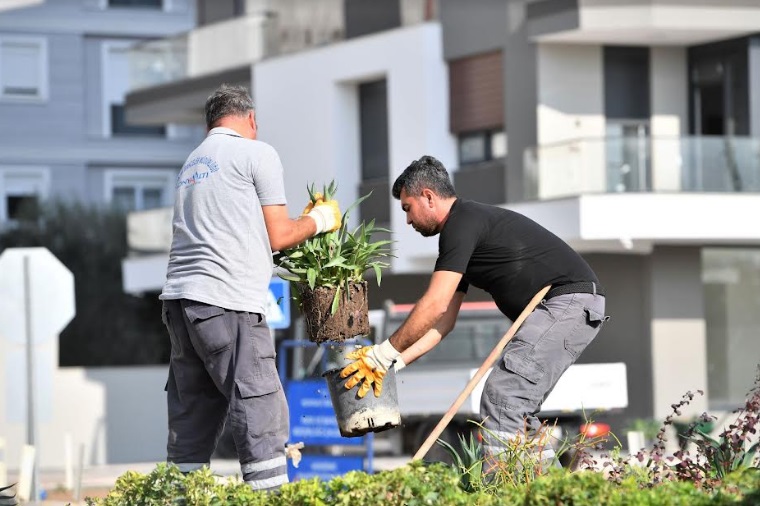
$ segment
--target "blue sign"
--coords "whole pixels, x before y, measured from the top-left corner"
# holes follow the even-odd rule
[[[291,459],[288,459],[288,478],[292,481],[317,477],[324,481],[326,481],[354,470],[364,470],[364,456],[333,456],[311,455],[304,455],[297,469],[293,464]]]
[[[266,312],[266,318],[268,325],[271,329],[282,329],[290,327],[290,287],[289,282],[278,277],[273,277],[270,282]]]
[[[304,442],[306,446],[329,445],[343,445],[356,446],[364,444],[364,437],[350,438],[345,438],[340,435],[336,416],[325,380],[306,380],[295,382],[288,382],[284,387],[290,410],[290,441]]]

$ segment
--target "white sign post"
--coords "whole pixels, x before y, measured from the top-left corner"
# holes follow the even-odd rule
[[[38,356],[46,346],[53,342],[75,315],[74,281],[72,273],[45,248],[8,248],[0,256],[0,309],[0,336],[10,348],[9,359],[24,349],[25,361],[25,372],[20,368],[5,368],[9,384],[26,385],[26,423],[27,445],[36,447],[35,455],[40,456],[36,427],[36,397],[40,390],[38,379],[41,375],[34,369]],[[36,501],[38,493],[37,472],[37,457],[32,468],[30,498]]]

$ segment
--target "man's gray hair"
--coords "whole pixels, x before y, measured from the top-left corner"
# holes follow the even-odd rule
[[[412,162],[395,181],[392,187],[392,194],[394,198],[400,199],[400,194],[402,189],[406,190],[406,193],[411,196],[419,196],[425,188],[429,189],[436,193],[440,198],[449,198],[456,197],[456,193],[449,177],[448,173],[442,163],[432,156],[426,155],[417,160]]]
[[[213,128],[219,120],[227,116],[244,116],[254,109],[253,101],[246,88],[242,86],[236,86],[223,84],[213,93],[208,98],[205,105],[205,111],[206,125],[208,129]]]

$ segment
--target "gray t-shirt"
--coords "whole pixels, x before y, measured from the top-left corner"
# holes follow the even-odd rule
[[[173,236],[166,283],[160,296],[161,300],[185,298],[214,305],[230,310],[264,313],[267,303],[268,287],[273,271],[272,253],[261,206],[286,204],[282,164],[274,148],[266,143],[243,138],[231,129],[214,127],[205,139],[189,156],[177,178],[173,225]]]

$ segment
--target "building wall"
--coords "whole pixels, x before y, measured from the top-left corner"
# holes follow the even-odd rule
[[[257,117],[261,123],[260,140],[271,143],[278,151],[285,167],[286,196],[291,209],[299,210],[307,198],[306,186],[312,182],[320,185],[334,179],[339,183],[338,198],[344,209],[357,198],[360,180],[359,123],[357,83],[387,79],[389,151],[389,182],[393,181],[411,162],[424,154],[433,154],[449,167],[456,166],[455,142],[448,130],[448,99],[447,70],[442,54],[440,26],[436,23],[427,23],[354,39],[332,46],[267,60],[256,64],[253,73],[254,98],[257,102]],[[437,241],[422,238],[408,226],[397,202],[390,197],[392,234],[409,253],[392,260],[394,272],[421,272],[432,266],[431,259],[437,249]],[[304,76],[309,78],[297,79],[293,76]]]
[[[111,137],[104,94],[105,81],[112,69],[104,67],[104,48],[114,40],[125,45],[144,38],[162,37],[192,28],[195,10],[189,0],[167,0],[164,10],[147,9],[103,8],[105,1],[93,0],[58,0],[33,7],[0,12],[0,36],[21,36],[38,38],[46,42],[48,98],[34,101],[11,99],[0,100],[0,151],[4,155],[0,167],[25,168],[43,167],[48,174],[47,196],[101,203],[105,201],[102,171],[109,167],[136,168],[177,169],[200,138],[198,131],[191,129],[171,129],[170,137]],[[128,82],[119,82],[116,86],[128,88]],[[126,71],[122,76],[125,81],[130,77]]]
[[[706,410],[709,396],[707,389],[707,356],[706,329],[700,251],[700,247],[673,247],[661,246],[655,248],[649,260],[649,276],[651,287],[651,325],[654,415],[661,420],[672,412],[670,406],[679,400],[688,391],[703,390],[707,395],[694,398],[689,406],[682,410],[685,416],[701,413]]]
[[[37,447],[40,468],[45,469],[63,469],[67,464],[66,441],[69,437],[75,449],[68,465],[76,466],[80,447],[84,448],[84,467],[106,464],[138,462],[160,462],[166,459],[167,419],[164,387],[168,372],[167,366],[102,368],[59,368],[55,366],[42,373],[51,378],[52,391],[37,397]],[[26,440],[26,418],[23,404],[9,404],[7,396],[0,412],[6,416],[0,417],[0,431],[6,442],[4,457],[8,469],[18,469],[21,457],[21,449]],[[16,387],[5,382],[3,392]]]
[[[645,255],[627,254],[588,254],[583,256],[595,272],[606,292],[606,312],[610,317],[597,337],[579,358],[578,363],[603,363],[624,362],[626,366],[628,391],[628,407],[622,413],[591,415],[597,419],[613,424],[613,431],[619,435],[623,434],[622,430],[631,419],[651,417],[653,413],[652,396],[653,387],[650,332],[648,324],[651,297],[647,275],[649,258]]]
[[[505,28],[507,23],[507,2],[502,0],[482,0],[463,2],[456,0],[439,0],[440,21],[443,28],[443,47],[445,60],[450,60],[501,49],[504,45],[506,38]]]
[[[652,138],[651,154],[652,162],[653,188],[658,191],[678,191],[681,187],[681,148],[680,137],[688,134],[688,70],[686,49],[681,47],[652,47],[650,51],[650,85],[651,109],[650,130]]]

